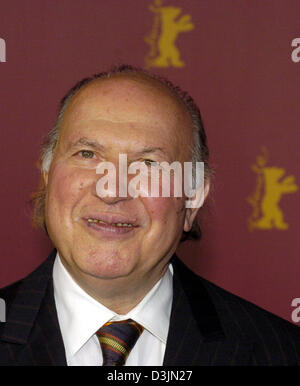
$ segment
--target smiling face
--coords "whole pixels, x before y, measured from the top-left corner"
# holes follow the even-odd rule
[[[96,184],[100,177],[95,170],[100,161],[109,161],[115,165],[118,177],[118,166],[119,154],[127,154],[128,162],[150,160],[161,162],[190,161],[190,147],[192,143],[192,135],[189,116],[184,106],[161,85],[149,80],[126,77],[124,75],[95,81],[82,89],[74,96],[66,110],[61,126],[60,134],[49,173],[44,174],[47,189],[46,200],[46,224],[49,235],[59,252],[64,264],[76,280],[92,294],[95,287],[101,288],[101,284],[118,288],[145,286],[151,288],[164,272],[170,258],[175,251],[180,240],[183,230],[189,231],[197,210],[185,209],[185,198],[165,197],[111,197],[101,198],[97,195]]]

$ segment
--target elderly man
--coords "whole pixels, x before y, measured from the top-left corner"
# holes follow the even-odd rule
[[[129,66],[122,66],[114,70],[85,79],[74,86],[62,101],[57,121],[44,146],[41,166],[42,186],[36,197],[36,218],[45,228],[56,249],[45,262],[26,278],[1,290],[0,295],[7,303],[7,322],[1,324],[0,345],[0,363],[12,365],[167,365],[300,365],[300,329],[293,325],[223,290],[192,273],[174,254],[181,240],[194,232],[196,215],[209,190],[208,149],[199,111],[191,98],[168,81]],[[202,191],[199,205],[186,206],[186,194],[167,196],[121,194],[120,176],[123,172],[119,165],[119,154],[126,155],[127,164],[138,162],[148,167],[164,163],[204,162],[204,181],[194,192]],[[116,194],[101,195],[97,189],[100,176],[97,172],[98,165],[105,162],[116,166]],[[171,193],[175,189],[171,182]]]

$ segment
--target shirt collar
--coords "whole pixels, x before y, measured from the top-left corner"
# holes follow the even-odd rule
[[[173,283],[172,278],[173,270],[171,264],[165,274],[136,306],[129,312],[125,315],[119,315],[109,309],[97,301],[85,292],[73,279],[62,263],[58,253],[57,254],[53,269],[54,293],[60,327],[66,349],[73,355],[89,340],[102,325],[109,321],[122,320],[130,318],[139,323],[152,334],[164,343],[166,343],[168,333],[173,293]]]

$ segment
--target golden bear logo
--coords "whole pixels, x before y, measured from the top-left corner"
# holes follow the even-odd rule
[[[289,225],[284,221],[283,213],[279,206],[282,195],[296,192],[298,189],[294,176],[290,175],[283,178],[286,172],[284,168],[272,166],[266,166],[267,162],[267,150],[263,147],[263,155],[257,157],[256,164],[252,165],[252,169],[257,175],[257,180],[256,189],[252,196],[247,199],[253,208],[253,212],[248,222],[249,229],[252,230],[256,228],[265,230],[274,228],[282,230],[287,230]]]
[[[154,5],[150,5],[149,8],[154,14],[154,21],[151,33],[143,40],[150,45],[150,50],[145,60],[146,67],[167,67],[171,66],[176,67],[183,67],[185,64],[180,57],[179,49],[176,47],[175,42],[179,34],[180,33],[189,31],[194,29],[194,25],[191,21],[191,16],[187,14],[181,16],[178,20],[177,18],[183,10],[181,8],[172,6],[162,6],[162,0],[155,0]]]

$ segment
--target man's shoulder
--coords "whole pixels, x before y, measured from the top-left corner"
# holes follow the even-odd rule
[[[300,351],[300,330],[299,326],[282,318],[252,302],[241,297],[200,276],[191,270],[181,262],[180,265],[181,271],[184,271],[183,276],[188,284],[187,285],[188,290],[192,287],[199,287],[207,293],[212,302],[226,336],[241,336],[246,337],[253,341],[261,340],[262,341],[267,340],[271,345],[273,340],[297,343]],[[197,298],[193,297],[193,301],[197,304]],[[200,299],[198,307],[201,308]]]
[[[0,299],[4,299],[7,314],[10,309],[16,303],[26,305],[26,302],[30,303],[36,299],[42,297],[46,287],[49,280],[52,276],[52,269],[55,256],[55,252],[53,251],[48,258],[39,265],[31,272],[23,278],[1,288],[0,289]]]
[[[192,306],[191,308],[196,320],[200,320],[206,317],[206,323],[210,324],[215,323],[217,318],[224,335],[222,344],[224,348],[229,347],[233,350],[238,350],[239,347],[249,347],[246,351],[250,354],[248,363],[260,365],[300,365],[300,327],[253,303],[227,290],[196,274],[180,261],[175,261],[175,279],[183,283],[182,287],[186,294],[186,297]],[[209,312],[207,312],[208,308],[209,303]]]
[[[4,310],[5,310],[4,320],[1,322],[5,322],[7,318],[7,316],[10,312],[10,309],[18,293],[22,280],[19,280],[15,282],[0,289],[0,299],[4,302],[5,306]],[[0,337],[2,334],[4,326],[5,328],[5,323],[0,323]]]
[[[2,299],[5,301],[6,305],[12,303],[14,299],[23,280],[23,279],[16,281],[4,287],[0,288],[0,299]]]
[[[12,304],[13,304],[15,298],[16,298],[19,288],[21,284],[22,280],[19,280],[15,282],[0,289],[0,299],[4,302],[5,306],[4,311],[5,309],[4,321],[6,321],[7,317],[8,314]],[[0,337],[5,324],[6,323],[0,323]]]
[[[203,278],[199,278],[209,293],[219,314],[223,314],[232,315],[232,319],[236,327],[240,320],[240,326],[247,326],[250,331],[252,330],[257,332],[261,329],[262,333],[265,328],[270,332],[270,329],[274,331],[277,330],[289,332],[296,334],[300,340],[300,328],[295,324],[273,313],[250,301],[245,299],[240,296],[229,291]]]

